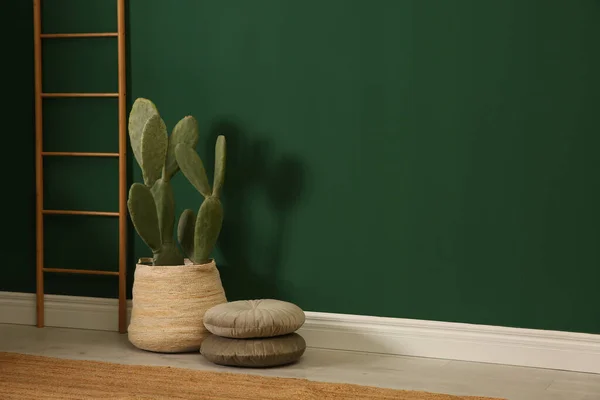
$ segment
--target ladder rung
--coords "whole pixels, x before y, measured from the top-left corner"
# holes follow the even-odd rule
[[[81,98],[89,98],[102,97],[100,98],[109,97],[118,97],[120,93],[41,93],[41,96],[45,98],[74,98],[72,97]]]
[[[92,211],[85,211],[63,210],[42,210],[42,213],[46,215],[71,215],[94,216],[113,216],[118,217],[120,213],[116,212],[112,212]]]
[[[112,37],[118,37],[118,33],[114,32],[103,32],[101,33],[52,33],[40,34],[41,38],[91,38]]]
[[[97,275],[101,275],[118,276],[120,273],[113,271],[104,271],[90,270],[68,269],[47,268],[43,268],[44,273],[45,272],[57,273],[78,274]]]
[[[111,153],[89,152],[42,152],[42,156],[62,156],[85,157],[119,157],[119,153]]]

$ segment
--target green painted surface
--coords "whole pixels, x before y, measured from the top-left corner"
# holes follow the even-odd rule
[[[223,202],[226,216],[216,256],[229,299],[275,297],[295,302],[309,310],[600,333],[597,284],[600,280],[600,172],[598,120],[600,101],[600,49],[600,3],[594,0],[565,1],[515,0],[501,2],[461,1],[260,1],[130,0],[129,96],[145,96],[155,101],[170,129],[184,115],[193,114],[200,121],[201,139],[198,148],[211,177],[215,137],[220,133],[227,135],[228,157]],[[18,176],[9,176],[12,185],[28,195],[15,201],[10,225],[16,227],[21,253],[6,266],[0,290],[34,290],[33,167],[25,167]],[[89,168],[89,178],[68,163],[57,164],[47,178],[54,183],[68,170],[73,183],[57,184],[52,199],[84,208],[115,205],[114,160],[82,161],[82,168]],[[32,148],[32,110],[30,10],[12,0],[23,41],[11,51],[16,55],[9,84],[16,96],[9,125],[23,149]],[[70,222],[55,231],[71,226],[81,232],[68,257],[54,250],[58,264],[69,260],[73,267],[113,264],[117,253],[108,248],[117,241],[108,222]],[[49,61],[47,75],[57,77],[53,85],[112,88],[111,45],[99,40],[94,46],[105,58],[79,75],[76,70],[59,71],[58,62]],[[89,104],[95,122],[84,128],[88,111],[73,112],[73,128],[94,139],[94,149],[115,147],[115,112],[106,105]],[[49,287],[55,293],[113,296],[117,288],[109,279],[52,278]],[[180,174],[174,181],[178,216],[184,208],[197,208],[202,198]],[[82,148],[89,146],[68,129],[72,139],[49,138],[47,146]],[[132,257],[148,256],[148,250],[132,230]],[[55,56],[62,58],[73,44],[54,45]],[[54,128],[64,123],[65,118],[46,116]],[[33,165],[33,150],[25,153],[26,165]],[[48,243],[52,248],[62,244],[58,234]],[[133,180],[141,180],[138,167],[133,167]],[[94,248],[81,238],[94,237]],[[5,170],[14,164],[4,158]]]
[[[34,149],[33,46],[32,13],[30,1],[10,0],[3,3],[0,15],[0,35],[2,35],[3,55],[2,71],[3,77],[3,153],[0,159],[0,168],[4,173],[3,208],[4,212],[2,220],[5,234],[13,238],[11,248],[6,250],[4,260],[5,266],[0,274],[0,290],[25,291],[29,292],[35,290],[35,178]]]

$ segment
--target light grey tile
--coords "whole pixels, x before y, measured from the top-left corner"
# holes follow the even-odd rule
[[[594,375],[568,379],[557,379],[549,386],[548,391],[549,392],[575,393],[600,397],[600,376]]]

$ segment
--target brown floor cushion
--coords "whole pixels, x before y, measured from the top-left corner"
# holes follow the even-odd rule
[[[225,338],[214,335],[211,335],[202,342],[201,348],[201,352],[204,357],[215,364],[230,366],[249,367],[268,367],[279,366],[292,363],[298,360],[304,354],[306,347],[306,342],[299,334],[295,333],[271,338],[249,339],[237,339]]]
[[[305,315],[302,309],[294,304],[279,300],[265,299],[263,300],[249,300],[235,301],[214,306],[205,313],[203,321],[207,330],[216,335],[231,338],[261,338],[278,336],[293,333],[305,323]]]

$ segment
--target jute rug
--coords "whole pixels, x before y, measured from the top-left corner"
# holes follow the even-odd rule
[[[63,400],[109,399],[120,400],[161,400],[165,399],[222,400],[362,400],[494,400],[488,398],[455,396],[422,392],[394,390],[346,384],[322,383],[301,379],[265,377],[239,373],[222,373],[165,367],[126,365],[93,361],[69,360],[12,353],[0,353],[0,400],[44,400],[48,399]]]

